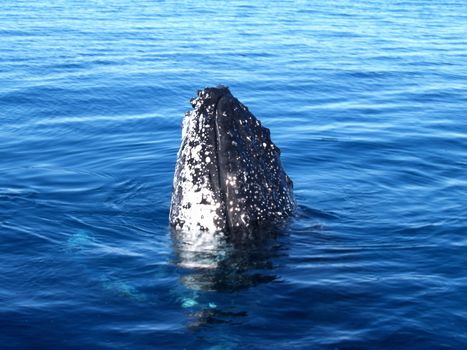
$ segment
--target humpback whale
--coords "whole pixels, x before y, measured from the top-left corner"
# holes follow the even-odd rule
[[[270,130],[262,126],[261,122],[237,99],[233,96],[227,87],[217,86],[197,91],[197,96],[191,100],[193,110],[186,113],[182,126],[182,141],[178,154],[174,178],[169,218],[171,227],[176,231],[192,235],[193,241],[208,235],[233,239],[253,237],[258,230],[283,224],[293,213],[296,206],[293,193],[293,183],[284,170],[280,158],[280,149],[271,141]]]

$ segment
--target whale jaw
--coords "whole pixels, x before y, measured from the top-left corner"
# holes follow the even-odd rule
[[[198,240],[205,233],[229,237],[249,237],[260,228],[284,223],[292,214],[295,208],[292,182],[283,169],[280,159],[280,150],[271,142],[269,129],[264,128],[250,111],[231,94],[228,88],[222,87],[207,88],[198,92],[198,97],[192,100],[193,111],[187,113],[183,123],[182,141],[178,156],[174,179],[170,215],[170,223],[175,230],[193,235],[193,239]]]

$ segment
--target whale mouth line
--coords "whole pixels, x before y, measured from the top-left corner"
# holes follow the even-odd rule
[[[220,160],[221,154],[219,147],[220,141],[220,131],[218,117],[218,105],[221,99],[224,98],[225,94],[222,94],[216,101],[214,105],[214,133],[215,135],[214,140],[215,144],[214,146],[216,153],[216,157],[218,176],[217,178],[219,183],[220,195],[223,201],[226,202],[225,174],[222,170],[221,164]],[[229,213],[226,206],[224,206],[224,213],[227,224],[230,222],[229,217]],[[231,226],[226,224],[226,230],[230,233],[232,230]]]

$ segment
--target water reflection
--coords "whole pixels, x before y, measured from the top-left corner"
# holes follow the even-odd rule
[[[278,278],[275,269],[278,263],[277,258],[286,254],[285,249],[284,237],[279,235],[275,232],[264,232],[256,238],[232,242],[218,237],[210,237],[209,241],[205,240],[203,245],[198,244],[204,237],[195,237],[178,232],[172,230],[172,238],[175,256],[175,264],[179,267],[180,281],[180,290],[177,298],[181,306],[189,311],[188,315],[191,321],[188,325],[189,328],[198,328],[202,326],[223,323],[235,323],[241,318],[248,315],[248,310],[240,309],[232,300],[233,295],[238,296],[237,292],[271,282]]]

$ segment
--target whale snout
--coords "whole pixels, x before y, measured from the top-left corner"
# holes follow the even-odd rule
[[[201,232],[219,233],[226,236],[239,235],[245,232],[250,233],[262,226],[283,223],[293,212],[295,207],[292,182],[283,169],[280,159],[280,149],[271,141],[269,129],[263,127],[257,118],[239,101],[233,96],[227,87],[221,86],[199,90],[196,97],[190,101],[194,109],[186,115],[183,125],[182,142],[179,152],[175,174],[170,215],[171,225],[177,229],[189,232],[195,236]]]

